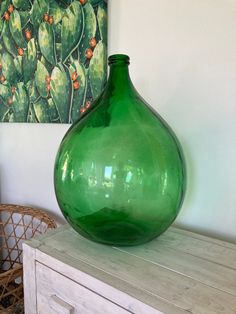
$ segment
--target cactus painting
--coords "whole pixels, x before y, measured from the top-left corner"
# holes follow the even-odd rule
[[[74,123],[90,106],[92,101],[100,94],[106,82],[107,28],[107,0],[0,0],[0,122],[60,123]]]

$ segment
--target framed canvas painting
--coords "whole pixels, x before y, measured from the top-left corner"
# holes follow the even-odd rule
[[[90,107],[91,103],[101,92],[106,82],[107,36],[107,1],[101,0],[0,0],[0,122],[9,122],[50,123],[73,123]]]

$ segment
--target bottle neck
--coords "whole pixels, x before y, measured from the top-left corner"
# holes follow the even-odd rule
[[[120,96],[121,95],[128,92],[132,89],[133,86],[129,75],[129,58],[127,55],[117,54],[109,57],[108,62],[109,60],[110,71],[107,86],[108,90],[112,91],[119,91]]]
[[[129,74],[129,69],[127,64],[119,65],[114,64],[110,66],[110,71],[108,80],[108,84],[111,83],[116,84],[114,85],[119,85],[120,88],[122,85],[126,85],[126,86],[131,84],[131,82]]]

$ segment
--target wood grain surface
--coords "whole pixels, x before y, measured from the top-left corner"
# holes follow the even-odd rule
[[[179,314],[183,313],[206,314],[236,314],[236,245],[176,228],[171,228],[158,238],[146,244],[133,247],[111,247],[89,241],[78,234],[67,225],[38,239],[27,243],[36,248],[36,260],[49,267],[63,276],[83,286],[100,296],[110,301],[112,306],[117,306],[131,313],[149,314],[160,313]]]

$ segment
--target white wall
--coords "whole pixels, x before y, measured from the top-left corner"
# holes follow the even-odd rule
[[[128,53],[131,58],[131,74],[134,83],[141,94],[167,121],[175,131],[183,145],[188,167],[188,188],[184,205],[176,223],[192,229],[236,242],[236,169],[235,165],[236,157],[236,2],[232,0],[110,0],[109,53]],[[0,124],[0,192],[1,202],[26,204],[41,207],[59,216],[61,215],[55,199],[53,185],[53,167],[56,150],[69,125]]]

